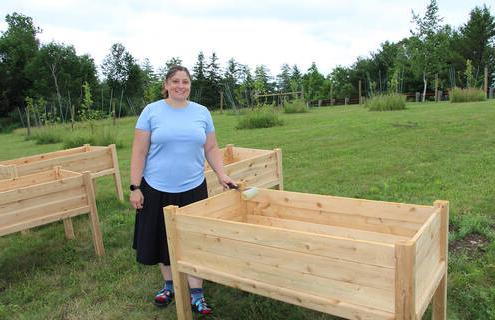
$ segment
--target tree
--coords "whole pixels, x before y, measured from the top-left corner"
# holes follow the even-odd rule
[[[192,80],[192,88],[191,95],[194,100],[200,103],[202,102],[202,98],[203,92],[207,86],[206,79],[206,64],[205,57],[202,51],[200,51],[197,57],[197,61],[193,67]]]
[[[290,92],[291,90],[291,69],[289,65],[284,63],[281,67],[281,73],[277,75],[277,90],[281,92]]]
[[[495,36],[495,18],[490,13],[489,9],[484,4],[483,8],[475,7],[470,13],[470,19],[466,24],[460,27],[460,31],[459,48],[465,60],[471,60],[474,70],[476,70],[475,77],[478,78],[484,67],[488,67],[491,60],[495,59],[494,50],[490,46]]]
[[[291,70],[290,79],[290,90],[294,92],[303,91],[302,74],[297,66],[298,65],[293,65]]]
[[[423,103],[425,100],[426,92],[428,80],[432,78],[434,74],[438,74],[445,66],[445,57],[448,50],[448,43],[450,28],[445,27],[440,24],[443,19],[439,17],[437,4],[435,0],[431,0],[427,7],[424,17],[421,17],[413,12],[413,21],[416,25],[416,31],[411,30],[412,36],[408,41],[408,46],[413,63],[413,69],[415,74],[422,77],[423,81]]]
[[[325,81],[325,77],[320,73],[314,61],[307,72],[303,77],[303,84],[306,100],[313,100],[327,98],[328,96],[323,92],[322,88]]]
[[[253,82],[255,94],[266,94],[272,92],[271,77],[269,71],[269,69],[264,65],[259,65],[255,67],[254,78],[254,84]]]
[[[6,16],[5,20],[8,26],[7,30],[3,32],[0,38],[0,117],[4,117],[17,107],[21,107],[25,106],[25,99],[27,92],[32,86],[32,80],[26,75],[26,67],[31,59],[35,56],[39,46],[39,42],[36,35],[42,31],[33,24],[32,18],[14,12],[13,14]]]

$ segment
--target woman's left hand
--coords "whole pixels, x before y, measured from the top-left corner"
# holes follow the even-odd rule
[[[223,187],[224,189],[228,189],[230,184],[237,187],[237,185],[228,175],[224,174],[221,175],[217,175],[217,178],[219,182]]]

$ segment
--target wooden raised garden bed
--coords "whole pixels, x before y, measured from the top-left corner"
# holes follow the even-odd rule
[[[175,289],[178,319],[191,319],[191,313],[186,278],[188,274],[236,288],[349,319],[420,319],[432,300],[434,319],[445,319],[446,309],[447,246],[448,234],[448,201],[437,201],[431,206],[365,200],[263,189],[259,189],[257,195],[245,201],[239,191],[231,190],[185,207],[168,206],[164,209]]]
[[[68,218],[87,213],[89,217],[95,251],[98,256],[104,256],[104,248],[100,228],[92,181],[90,172],[86,172],[82,174],[75,172],[60,169],[58,166],[51,170],[0,181],[0,236],[6,235],[64,219],[65,234],[67,238],[74,238],[72,221]]]
[[[80,147],[41,154],[3,161],[0,161],[0,179],[4,179],[18,177],[51,169],[55,166],[60,166],[64,169],[81,173],[85,171],[90,171],[92,178],[96,178],[108,175],[113,175],[117,195],[120,200],[123,200],[123,193],[120,172],[115,144],[112,144],[106,147],[102,146],[91,146],[87,144]]]

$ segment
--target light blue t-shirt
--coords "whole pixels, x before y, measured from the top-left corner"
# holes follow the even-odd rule
[[[199,104],[190,101],[185,108],[173,108],[162,99],[147,105],[143,110],[137,121],[136,129],[147,131],[151,133],[149,151],[147,155],[143,175],[149,185],[160,191],[174,193],[183,192],[199,186],[204,181],[204,164],[205,160],[204,147],[207,134],[215,130],[210,112],[207,108]]]

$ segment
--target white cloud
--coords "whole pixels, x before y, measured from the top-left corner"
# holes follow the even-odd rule
[[[428,0],[399,1],[387,0],[361,1],[307,0],[303,2],[292,0],[237,1],[225,0],[169,0],[165,1],[137,0],[106,1],[86,0],[5,0],[0,3],[0,12],[10,13],[17,11],[33,18],[35,24],[44,30],[39,36],[42,42],[56,41],[74,45],[79,54],[89,53],[99,66],[113,43],[120,42],[139,60],[149,59],[156,68],[162,67],[170,57],[181,57],[187,67],[192,67],[200,50],[208,57],[215,51],[220,58],[222,66],[232,57],[241,63],[248,64],[253,70],[256,65],[266,64],[275,76],[283,63],[297,64],[304,72],[314,60],[322,73],[328,73],[337,65],[349,66],[360,56],[369,56],[370,52],[378,50],[380,44],[387,40],[396,41],[408,36],[411,28],[411,9],[423,15]],[[439,14],[445,18],[444,22],[457,27],[468,20],[470,9],[483,4],[483,0],[467,1],[438,0]],[[0,21],[0,30],[5,30],[7,25]]]

